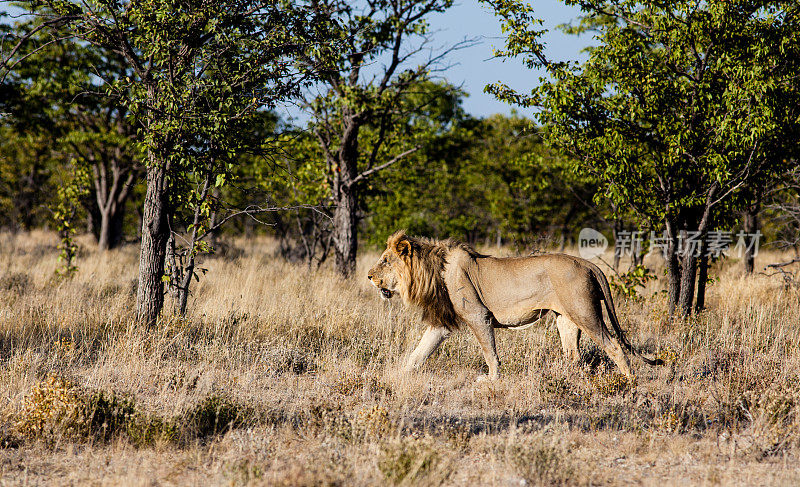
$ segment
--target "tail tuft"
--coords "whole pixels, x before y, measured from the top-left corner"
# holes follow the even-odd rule
[[[650,365],[659,366],[663,365],[666,363],[661,359],[648,359],[637,353],[638,356],[644,361]]]
[[[628,342],[616,316],[616,312],[607,279],[600,269],[596,266],[593,266],[596,281],[600,286],[603,293],[603,300],[605,303],[609,319],[616,334],[623,347],[649,365],[664,365],[663,359],[649,359],[645,357]]]

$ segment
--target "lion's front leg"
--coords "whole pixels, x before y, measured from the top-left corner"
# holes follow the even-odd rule
[[[487,319],[476,319],[467,321],[478,341],[482,351],[483,355],[488,367],[488,376],[484,377],[482,376],[478,378],[478,381],[487,380],[495,380],[499,379],[499,371],[500,363],[496,348],[494,331],[491,318]]]
[[[499,379],[499,373],[500,363],[496,348],[494,329],[499,324],[488,308],[484,306],[474,287],[466,274],[457,272],[451,276],[452,284],[448,282],[448,291],[456,312],[463,323],[467,324],[475,336],[480,346],[488,368],[488,376],[479,376],[478,381]]]
[[[452,333],[447,329],[443,327],[437,327],[429,326],[426,330],[418,345],[409,357],[404,370],[409,371],[419,368],[444,340]]]

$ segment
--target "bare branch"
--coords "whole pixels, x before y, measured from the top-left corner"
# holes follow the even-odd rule
[[[263,207],[255,205],[250,205],[243,209],[228,215],[214,225],[210,227],[202,234],[198,238],[199,241],[211,233],[217,230],[230,220],[242,216],[247,216],[261,224],[268,225],[272,225],[255,218],[255,215],[273,212],[280,212],[303,209],[309,209],[330,220],[332,218],[327,214],[319,209],[324,207],[318,205],[306,205],[297,205],[277,207]]]
[[[7,77],[13,70],[16,65],[28,58],[36,54],[51,45],[75,37],[73,34],[55,38],[39,46],[35,49],[27,54],[9,64],[12,58],[26,40],[30,38],[32,34],[41,29],[45,25],[43,24],[30,33],[25,35],[12,50],[9,55],[0,60],[0,65],[3,69],[3,73],[0,79],[0,83],[4,82]]]
[[[350,182],[350,187],[357,183],[366,179],[371,175],[377,172],[387,168],[394,164],[406,156],[415,152],[419,150],[422,146],[416,146],[397,155],[387,162],[378,166],[372,168],[364,171],[357,176]]]

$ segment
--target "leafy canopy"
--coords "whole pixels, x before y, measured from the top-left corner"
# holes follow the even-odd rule
[[[484,1],[494,7],[508,36],[506,48],[496,53],[505,57],[521,57],[528,67],[545,67],[550,77],[526,93],[518,92],[499,82],[486,88],[500,99],[526,107],[537,107],[546,142],[576,158],[578,170],[593,174],[604,186],[603,196],[620,205],[629,205],[644,219],[654,224],[668,217],[696,223],[705,205],[725,204],[736,190],[759,178],[782,172],[781,163],[796,153],[798,123],[796,75],[800,74],[800,6],[791,1],[700,1],[566,0],[564,4],[580,6],[585,16],[583,26],[596,29],[598,43],[585,63],[551,62],[546,56],[539,24],[531,6],[515,0]]]

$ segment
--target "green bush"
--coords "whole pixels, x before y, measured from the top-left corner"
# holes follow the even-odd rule
[[[126,434],[130,443],[138,448],[141,448],[161,444],[173,443],[177,442],[180,436],[179,428],[174,420],[166,420],[158,416],[145,414],[137,412],[131,416],[126,426]]]
[[[223,434],[234,428],[242,427],[254,418],[254,411],[250,408],[240,404],[223,395],[212,393],[206,397],[195,406],[185,413],[185,423],[189,433],[197,437],[202,438],[219,434]]]
[[[13,440],[40,440],[52,445],[60,439],[89,440],[105,442],[117,437],[125,437],[135,447],[147,447],[162,443],[174,443],[182,439],[188,440],[226,433],[230,429],[243,426],[255,416],[253,410],[218,394],[210,394],[179,418],[169,419],[137,410],[133,399],[112,393],[86,390],[73,382],[57,376],[51,376],[35,385],[25,400],[13,428]]]
[[[643,298],[639,293],[639,287],[643,290],[648,282],[656,279],[655,273],[643,265],[637,265],[628,272],[611,277],[609,281],[611,289],[624,297],[633,301],[638,301]]]
[[[99,391],[87,391],[67,379],[52,376],[35,385],[24,403],[23,410],[19,413],[15,428],[18,435],[24,439],[41,439],[49,444],[62,437],[78,439],[80,438],[106,441],[123,431],[136,410],[131,399]]]

